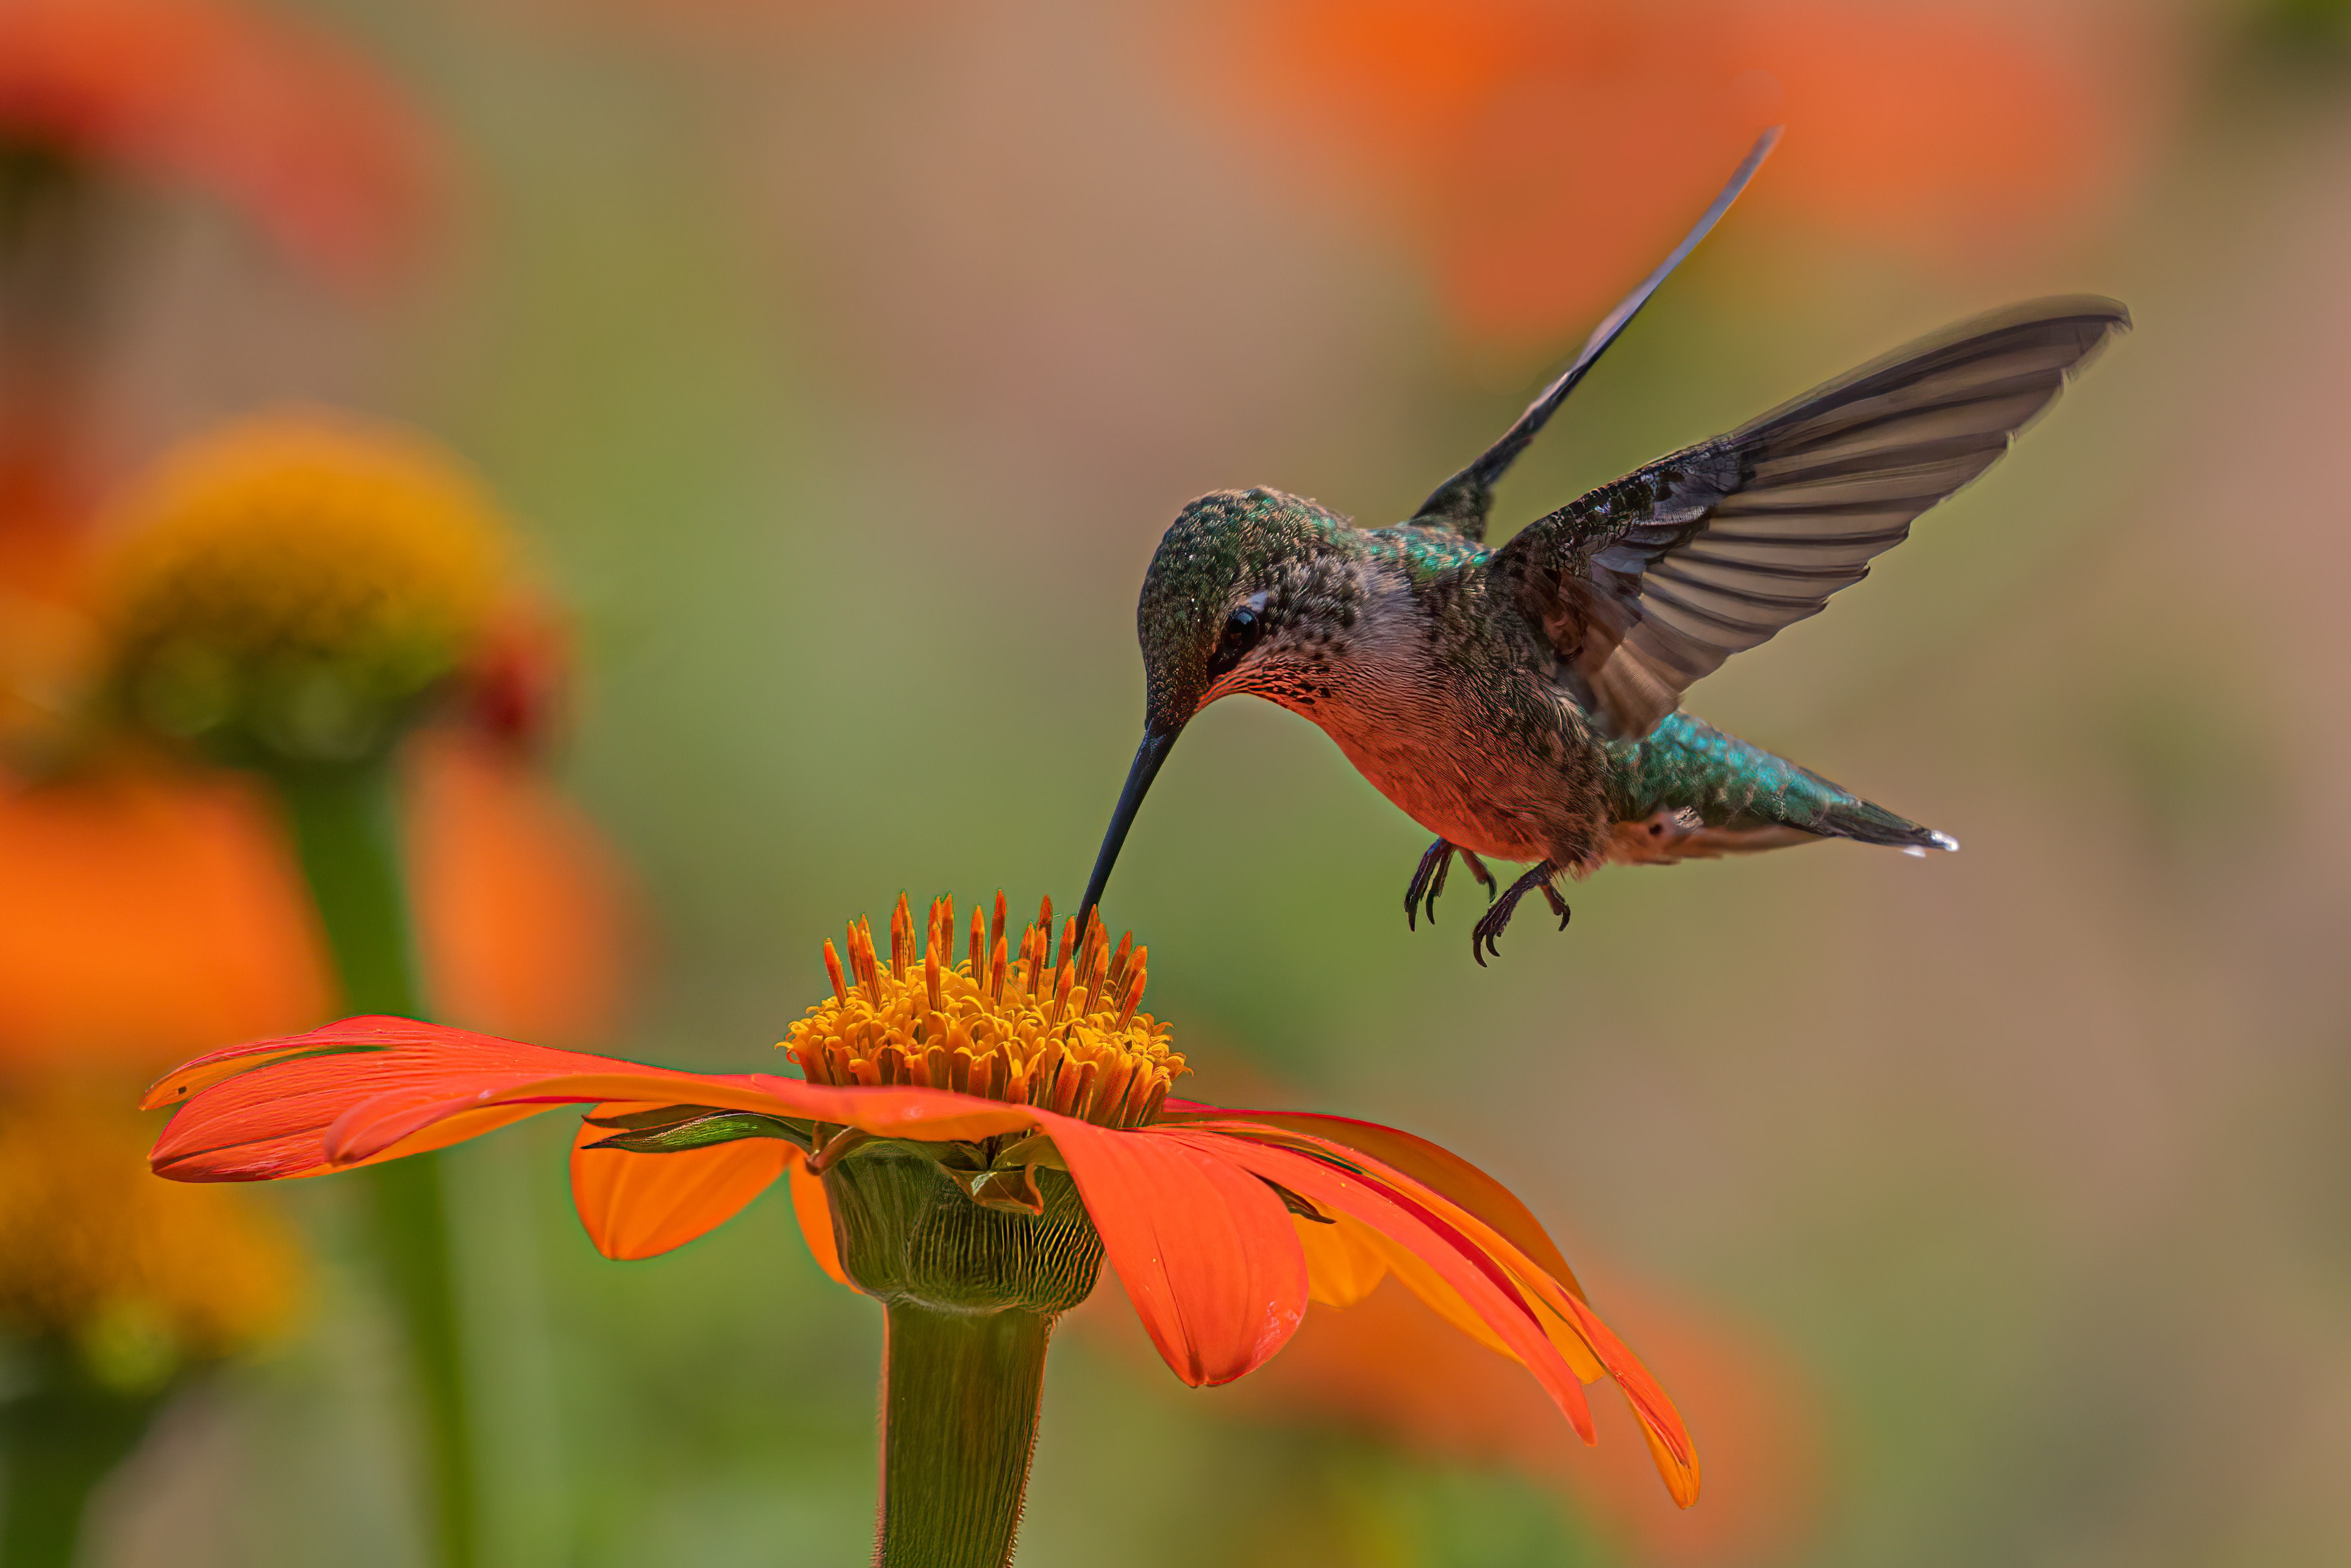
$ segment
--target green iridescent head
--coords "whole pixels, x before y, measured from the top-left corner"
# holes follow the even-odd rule
[[[1146,673],[1146,731],[1170,737],[1221,691],[1218,687],[1268,632],[1279,611],[1274,593],[1281,567],[1322,553],[1345,521],[1315,503],[1272,489],[1215,492],[1188,504],[1165,533],[1148,570],[1138,604],[1138,636]]]
[[[1138,604],[1138,635],[1146,674],[1145,731],[1100,852],[1081,914],[1097,903],[1141,800],[1180,730],[1199,709],[1231,687],[1231,679],[1277,622],[1288,601],[1278,591],[1283,567],[1328,552],[1347,521],[1310,500],[1267,488],[1214,492],[1188,504],[1165,533],[1149,568]]]

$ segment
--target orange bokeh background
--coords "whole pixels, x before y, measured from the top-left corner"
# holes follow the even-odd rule
[[[1771,172],[1746,199],[1741,220],[1833,234],[1957,270],[2083,238],[2112,212],[2175,104],[2172,24],[2158,9],[2121,4],[2031,5],[1974,0],[1890,6],[1849,0],[1276,0],[1204,6],[1181,21],[1183,80],[1230,127],[1291,167],[1301,188],[1350,193],[1425,257],[1453,320],[1474,340],[1566,334],[1600,314],[1670,246],[1767,124],[1790,128]]]

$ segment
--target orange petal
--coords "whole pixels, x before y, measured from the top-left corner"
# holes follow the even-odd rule
[[[1364,1151],[1298,1132],[1286,1136],[1310,1149],[1323,1148],[1360,1165],[1366,1181],[1426,1222],[1433,1231],[1507,1291],[1542,1303],[1538,1323],[1553,1347],[1587,1381],[1604,1370],[1618,1385],[1642,1427],[1670,1491],[1686,1507],[1697,1496],[1698,1467],[1685,1427],[1669,1397],[1644,1365],[1590,1310],[1579,1293],[1571,1291],[1483,1219]],[[1371,1144],[1371,1134],[1383,1134],[1440,1155],[1463,1169],[1475,1170],[1437,1146],[1370,1124],[1353,1124],[1348,1135],[1361,1145]],[[1229,1124],[1234,1137],[1285,1136],[1250,1132],[1250,1124]],[[1441,1298],[1421,1290],[1425,1301],[1446,1313]],[[1306,1124],[1319,1118],[1282,1114],[1282,1120]],[[1397,1269],[1409,1285],[1415,1281],[1407,1270]]]
[[[1295,1133],[1290,1137],[1310,1147],[1325,1147],[1364,1167],[1363,1182],[1405,1210],[1534,1319],[1548,1343],[1582,1377],[1596,1377],[1602,1370],[1616,1381],[1643,1431],[1667,1490],[1683,1508],[1698,1500],[1698,1459],[1687,1428],[1657,1381],[1576,1293],[1571,1293],[1507,1239],[1466,1209],[1360,1150],[1341,1150],[1323,1140]],[[1432,1291],[1389,1252],[1389,1265],[1433,1307],[1458,1322],[1441,1290]],[[1231,1138],[1259,1138],[1245,1124],[1238,1124]],[[1461,1305],[1493,1324],[1471,1297]],[[1530,1310],[1528,1299],[1544,1307],[1544,1312]],[[1523,1361],[1514,1342],[1509,1351]]]
[[[1307,1301],[1306,1266],[1289,1213],[1272,1191],[1205,1139],[1155,1135],[1155,1130],[1114,1131],[1050,1113],[1040,1118],[1066,1162],[1114,1269],[1148,1334],[1171,1369],[1189,1385],[1216,1385],[1241,1376],[1275,1354],[1297,1328]]]
[[[329,1165],[321,1134],[354,1104],[389,1093],[443,1100],[487,1082],[549,1074],[599,1061],[393,1018],[360,1018],[301,1034],[209,1053],[164,1076],[146,1096],[148,1107],[175,1103],[179,1108],[150,1155],[159,1172],[185,1179],[248,1179],[310,1174]],[[451,1106],[448,1115],[475,1108],[470,1102]]]
[[[1413,1135],[1372,1124],[1308,1113],[1249,1113],[1250,1121],[1189,1119],[1187,1124],[1341,1159],[1393,1195],[1410,1195],[1407,1201],[1442,1221],[1441,1233],[1461,1238],[1463,1255],[1482,1269],[1499,1264],[1504,1289],[1521,1291],[1550,1309],[1541,1317],[1547,1334],[1583,1381],[1591,1382],[1609,1370],[1596,1347],[1581,1332],[1583,1295],[1547,1235],[1514,1196],[1460,1157]],[[1530,1235],[1556,1262],[1556,1270],[1541,1263],[1479,1213],[1454,1200],[1456,1193],[1473,1198],[1485,1213],[1499,1216],[1520,1236]],[[1326,1124],[1345,1131],[1344,1144],[1308,1130]],[[1401,1154],[1412,1163],[1403,1170],[1375,1155],[1374,1150]],[[1440,1176],[1446,1186],[1436,1188],[1418,1178],[1424,1171]]]
[[[1307,1155],[1250,1140],[1206,1132],[1167,1127],[1162,1135],[1171,1140],[1197,1139],[1217,1145],[1229,1161],[1292,1190],[1326,1210],[1352,1218],[1398,1246],[1401,1253],[1430,1270],[1535,1376],[1588,1442],[1593,1436],[1589,1410],[1573,1368],[1556,1351],[1524,1301],[1495,1281],[1496,1265],[1481,1270],[1423,1216],[1411,1211],[1378,1185],[1348,1175]]]
[[[883,1135],[936,1139],[974,1139],[1032,1128],[1040,1113],[949,1092],[907,1088],[832,1088],[763,1074],[701,1074],[543,1048],[396,1017],[350,1019],[313,1031],[202,1056],[160,1082],[146,1103],[180,1106],[149,1156],[157,1173],[184,1180],[251,1180],[297,1176],[435,1147],[555,1104],[611,1102],[700,1103],[854,1126]]]
[[[673,1250],[730,1218],[770,1186],[799,1155],[795,1145],[777,1138],[747,1138],[676,1153],[646,1154],[589,1147],[611,1133],[583,1121],[570,1155],[571,1186],[577,1212],[599,1252],[613,1260],[639,1260]],[[658,1103],[605,1103],[599,1113],[614,1116],[657,1108]]]
[[[1408,1247],[1364,1226],[1366,1244],[1387,1270],[1449,1325],[1489,1350],[1510,1361],[1524,1363],[1510,1346],[1447,1281]],[[1581,1382],[1583,1371],[1565,1356]],[[1362,1222],[1350,1219],[1342,1222],[1360,1226]]]
[[[1293,1214],[1292,1218],[1306,1260],[1310,1300],[1337,1308],[1352,1305],[1369,1295],[1387,1271],[1388,1265],[1378,1247],[1370,1239],[1358,1222],[1345,1218],[1323,1224]]]
[[[152,1083],[143,1093],[139,1108],[149,1111],[175,1106],[200,1091],[269,1063],[318,1053],[322,1049],[298,1035],[227,1046],[189,1060]]]
[[[1577,1296],[1583,1294],[1562,1254],[1533,1214],[1502,1184],[1465,1159],[1440,1145],[1400,1130],[1355,1119],[1323,1113],[1220,1109],[1186,1103],[1183,1110],[1165,1113],[1162,1121],[1213,1124],[1252,1123],[1309,1134],[1341,1149],[1366,1155],[1410,1176],[1485,1222]]]
[[[659,1103],[691,1103],[859,1127],[881,1135],[935,1141],[970,1140],[1031,1129],[1040,1113],[946,1091],[898,1087],[833,1088],[766,1075],[695,1074],[601,1058],[584,1058],[601,1070],[554,1075],[489,1077],[378,1095],[346,1109],[327,1130],[322,1145],[328,1161],[338,1168],[371,1160],[399,1144],[401,1155],[414,1151],[405,1143],[444,1117],[486,1104],[532,1103],[541,1106],[660,1095]],[[447,1095],[449,1088],[471,1092]]]
[[[1586,1381],[1605,1371],[1618,1385],[1641,1427],[1675,1500],[1687,1507],[1697,1496],[1699,1470],[1686,1428],[1668,1396],[1644,1365],[1591,1311],[1579,1293],[1572,1292],[1480,1218],[1360,1149],[1348,1149],[1302,1133],[1282,1134],[1267,1125],[1235,1123],[1227,1135],[1248,1139],[1270,1137],[1331,1152],[1359,1164],[1365,1182],[1412,1214],[1522,1307],[1531,1299],[1549,1310],[1533,1314],[1551,1346]],[[1458,1324],[1460,1309],[1449,1308],[1440,1286],[1433,1291],[1391,1256],[1391,1265],[1429,1304]],[[1369,1124],[1356,1124],[1359,1132],[1394,1133]],[[1196,1122],[1190,1124],[1204,1129],[1217,1124]],[[1409,1134],[1393,1134],[1415,1145]]]
[[[836,1282],[855,1290],[840,1262],[830,1203],[820,1176],[811,1173],[798,1149],[786,1145],[791,1155],[787,1166],[793,1210],[802,1234],[818,1265]]]

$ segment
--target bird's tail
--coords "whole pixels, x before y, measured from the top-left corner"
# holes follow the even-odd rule
[[[1896,815],[1811,770],[1715,729],[1687,714],[1675,713],[1637,743],[1612,743],[1611,803],[1616,824],[1605,857],[1612,862],[1652,863],[1754,852],[1833,837],[1904,849],[1910,853],[1959,849],[1950,836]]]
[[[1819,783],[1840,797],[1810,831],[1823,836],[1842,837],[1870,844],[1899,847],[1917,852],[1930,850],[1955,852],[1960,847],[1952,836],[1907,820],[1821,779]]]

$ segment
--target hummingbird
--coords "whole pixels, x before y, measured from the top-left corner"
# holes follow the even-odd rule
[[[1655,460],[1539,517],[1498,548],[1485,539],[1495,485],[1657,288],[1738,198],[1777,141],[1777,128],[1764,134],[1698,223],[1499,438],[1395,526],[1366,529],[1311,500],[1268,487],[1213,492],[1185,506],[1155,549],[1138,600],[1138,636],[1146,673],[1144,731],[1101,847],[1081,907],[1096,905],[1147,789],[1187,722],[1212,701],[1244,693],[1269,699],[1320,726],[1367,780],[1435,837],[1405,890],[1408,928],[1434,913],[1456,856],[1489,894],[1470,940],[1481,967],[1523,898],[1540,892],[1564,930],[1571,913],[1556,884],[1611,863],[1665,864],[1841,838],[1921,853],[1959,849],[1956,841],[1679,710],[1685,690],[1729,658],[1815,612],[1907,535],[1915,518],[1984,472],[2130,317],[2119,303],[2090,295],[2037,299],[1970,319],[1886,354],[1722,434]],[[1484,862],[1488,858],[1531,867],[1504,889]]]

